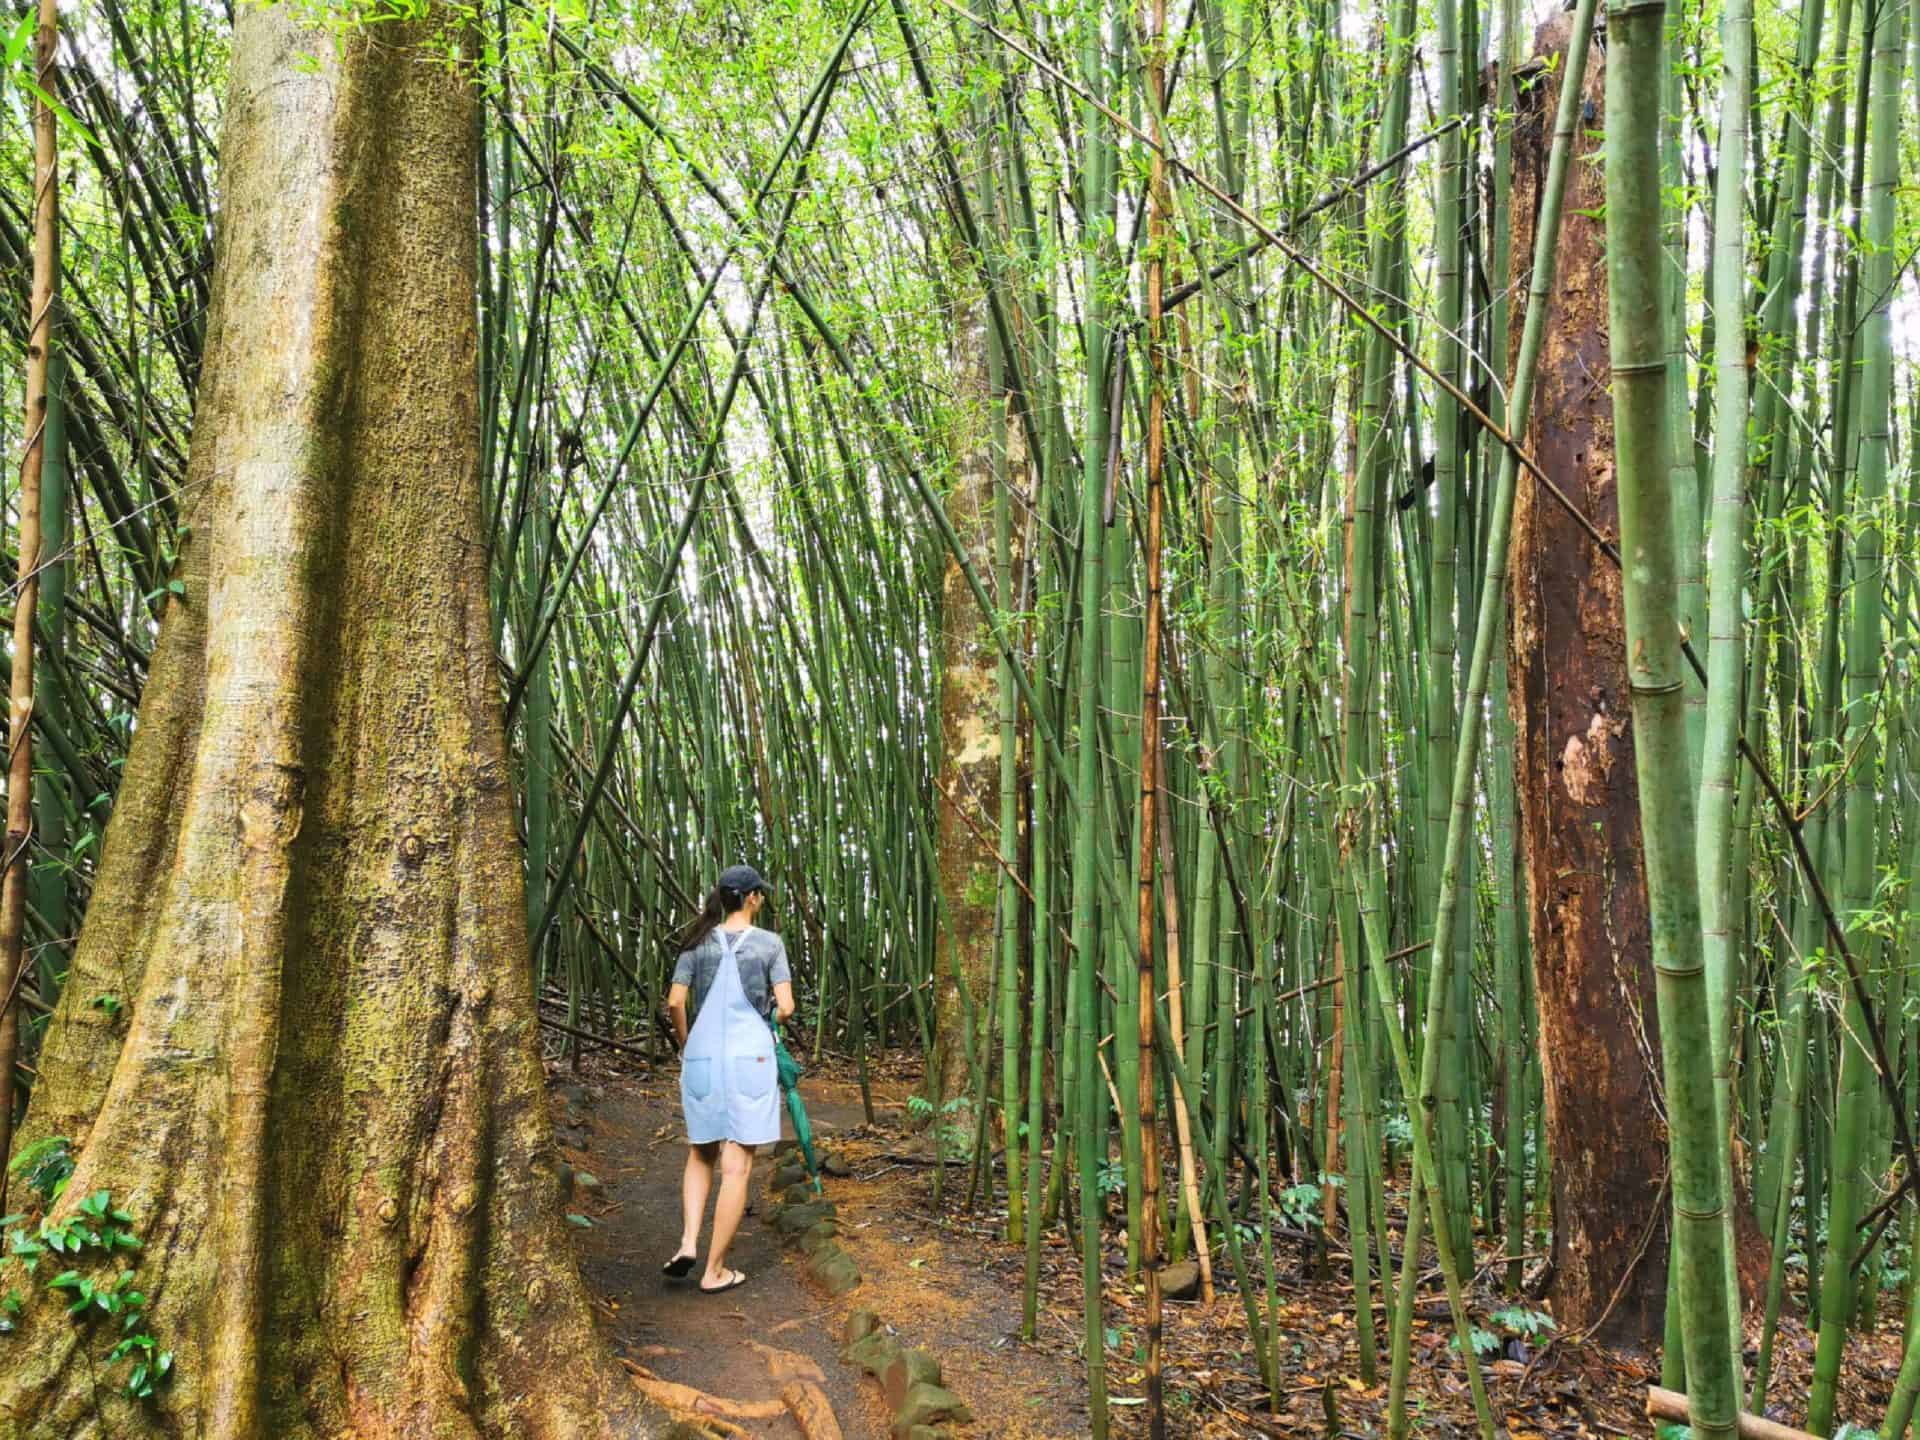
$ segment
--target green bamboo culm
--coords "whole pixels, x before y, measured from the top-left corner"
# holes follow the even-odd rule
[[[1789,129],[1786,192],[1775,199],[1762,344],[1767,367],[1754,404],[1755,439],[1765,449],[1768,519],[1776,518],[1783,508],[1791,438],[1788,428],[1789,407],[1781,402],[1781,391],[1791,386],[1790,363],[1798,337],[1797,295],[1804,259],[1816,69],[1825,17],[1824,0],[1808,0],[1802,11],[1796,67],[1797,83]],[[1774,1339],[1784,1291],[1790,1205],[1805,1095],[1808,1006],[1798,948],[1788,946],[1776,980],[1782,1060],[1776,1065],[1765,1147],[1754,1183],[1756,1219],[1772,1245],[1758,1352],[1751,1376],[1748,1409],[1758,1412],[1765,1409]],[[1776,525],[1762,545],[1756,593],[1762,598],[1762,618],[1777,614],[1776,592],[1786,552]],[[1758,627],[1749,666],[1749,734],[1757,738],[1772,646],[1763,625]],[[1742,779],[1743,797],[1753,774],[1750,766]],[[1758,1106],[1749,1111],[1750,1124],[1759,1121]]]
[[[42,562],[37,617],[45,676],[37,682],[36,709],[45,711],[45,720],[63,728],[68,705],[61,678],[65,674],[70,490],[65,397],[67,362],[65,349],[54,339],[48,358],[47,405],[43,434],[40,486]],[[41,864],[30,869],[30,905],[55,943],[40,947],[36,975],[42,999],[50,1004],[58,997],[67,969],[65,938],[70,931],[69,884],[65,866]],[[65,855],[74,796],[66,765],[39,766],[35,775],[34,840],[53,856]]]
[[[1727,1307],[1724,1205],[1709,1034],[1710,1002],[1703,963],[1694,840],[1694,810],[1684,709],[1678,566],[1669,491],[1670,430],[1666,393],[1663,250],[1661,244],[1660,101],[1669,61],[1664,39],[1665,0],[1611,0],[1605,150],[1609,325],[1629,679],[1671,1148],[1675,1259],[1679,1273],[1679,1312],[1694,1435],[1712,1440],[1737,1434],[1739,1361]]]
[[[1338,777],[1340,790],[1339,831],[1330,842],[1337,853],[1334,898],[1343,966],[1360,953],[1359,905],[1370,846],[1374,717],[1378,704],[1379,577],[1386,533],[1378,518],[1391,462],[1390,394],[1394,363],[1383,336],[1370,336],[1365,343],[1360,378],[1360,460],[1354,467],[1348,511],[1348,557],[1344,603],[1345,650]],[[1348,983],[1333,991],[1345,1013],[1335,1022],[1341,1033],[1338,1081],[1345,1114],[1328,1105],[1328,1136],[1344,1122],[1348,1167],[1349,1251],[1356,1297],[1358,1363],[1361,1379],[1371,1385],[1377,1368],[1377,1338],[1373,1329],[1365,1195],[1365,1121],[1355,1107],[1358,1078],[1354,1043],[1365,1007],[1351,1003],[1359,992]],[[1389,11],[1386,43],[1390,57],[1381,144],[1396,150],[1405,136],[1416,6],[1412,0],[1395,0]],[[1391,293],[1402,222],[1403,186],[1397,182],[1384,185],[1372,203],[1385,212],[1373,228],[1368,270],[1379,293]],[[1265,1080],[1259,1060],[1265,1036],[1255,1024],[1255,1075]],[[1263,1252],[1270,1250],[1270,1227],[1263,1226]]]
[[[1861,292],[1870,305],[1861,328],[1860,441],[1856,480],[1851,618],[1846,651],[1848,724],[1858,737],[1850,743],[1842,913],[1862,914],[1873,906],[1878,872],[1877,702],[1882,688],[1883,501],[1887,493],[1892,421],[1892,341],[1890,304],[1894,277],[1895,190],[1898,182],[1906,0],[1880,0],[1872,31],[1870,147]],[[1840,1034],[1841,1058],[1835,1098],[1827,1254],[1821,1277],[1819,1334],[1808,1411],[1809,1430],[1832,1433],[1842,1356],[1854,1309],[1852,1261],[1867,1183],[1863,1168],[1879,1100],[1857,990],[1849,987]],[[1857,963],[1867,970],[1874,937],[1860,930]]]
[[[1085,106],[1086,152],[1083,179],[1086,226],[1085,410],[1087,423],[1080,511],[1079,675],[1076,802],[1072,858],[1074,990],[1071,1002],[1078,1019],[1075,1144],[1078,1157],[1085,1335],[1090,1431],[1096,1440],[1105,1440],[1108,1421],[1105,1384],[1105,1332],[1101,1289],[1103,1200],[1099,1175],[1108,1158],[1106,1092],[1100,1078],[1099,925],[1095,890],[1101,865],[1100,708],[1104,658],[1104,500],[1107,439],[1109,343],[1102,295],[1108,283],[1104,254],[1110,244],[1111,138],[1095,104]],[[1096,101],[1105,93],[1100,7],[1088,3],[1080,16],[1083,81]]]
[[[1531,1108],[1527,1101],[1530,1050],[1517,800],[1516,724],[1510,700],[1506,648],[1502,643],[1491,656],[1488,683],[1493,699],[1489,720],[1488,801],[1494,871],[1494,944],[1501,1055],[1500,1069],[1505,1125],[1499,1138],[1504,1170],[1500,1230],[1508,1258],[1502,1287],[1509,1296],[1518,1294],[1523,1284],[1526,1243],[1526,1132]],[[1499,67],[1495,106],[1492,201],[1489,245],[1493,298],[1487,309],[1485,334],[1492,345],[1511,333],[1509,308],[1515,268],[1512,251],[1514,126],[1519,107],[1515,75],[1521,62],[1520,0],[1499,0]],[[1494,392],[1488,414],[1503,427],[1512,422],[1511,392],[1524,374],[1529,384],[1537,356],[1518,372],[1508,392]],[[1498,479],[1515,460],[1489,432],[1480,437],[1486,450],[1482,471]],[[1577,72],[1585,66],[1572,66],[1572,50],[1582,34],[1590,36],[1594,5],[1587,5],[1584,24],[1577,14],[1569,42],[1569,66]],[[1497,530],[1489,526],[1488,566],[1505,568]],[[1550,151],[1548,191],[1552,189],[1553,158]],[[1504,619],[1496,621],[1496,633],[1505,634]],[[1556,214],[1547,233],[1558,235]]]
[[[1449,795],[1442,782],[1455,773],[1455,674],[1458,644],[1455,598],[1461,587],[1459,528],[1463,482],[1460,472],[1460,409],[1451,396],[1442,392],[1434,401],[1434,502],[1431,521],[1425,676],[1428,898],[1436,894],[1449,824]],[[1434,1150],[1442,1171],[1449,1239],[1456,1256],[1471,1256],[1471,1197],[1468,1131],[1463,1093],[1468,1056],[1471,996],[1463,1006],[1460,985],[1472,956],[1448,956],[1454,975],[1443,991],[1436,981],[1433,993],[1443,1003],[1431,1005],[1423,1055],[1440,1054],[1433,1088]],[[1457,387],[1465,383],[1459,337],[1463,318],[1461,186],[1463,144],[1457,127],[1442,137],[1435,208],[1436,275],[1439,304],[1436,371]],[[1437,0],[1437,72],[1440,109],[1450,112],[1460,97],[1460,21],[1458,0]],[[1472,772],[1473,746],[1463,743],[1458,746]]]
[[[1909,1252],[1904,1354],[1886,1416],[1879,1430],[1881,1440],[1905,1440],[1920,1394],[1920,1287],[1913,1272],[1912,1248],[1920,1237],[1920,1206],[1909,1200],[1906,1223]],[[1909,1114],[1918,1113],[1913,1102],[1920,1089],[1920,1035],[1910,1025],[1906,1059],[1906,1101]],[[1880,289],[1874,322],[1870,324],[1870,336],[1875,345],[1890,342],[1889,289]],[[1910,515],[1920,503],[1920,454],[1914,448],[1915,431],[1910,423],[1907,442],[1910,474]],[[1906,21],[1910,51],[1908,69],[1920,86],[1920,25],[1908,14]],[[1911,419],[1920,418],[1920,388],[1910,392]],[[1890,145],[1890,168],[1898,169],[1897,146]],[[1916,889],[1909,904],[1920,905],[1920,889]],[[1913,720],[1908,720],[1908,736],[1915,734]],[[1910,968],[1907,979],[1911,988],[1915,976]],[[1914,846],[1920,850],[1920,837],[1915,837]],[[1890,358],[1890,344],[1884,352]]]
[[[1749,363],[1747,351],[1744,186],[1752,87],[1752,0],[1727,0],[1722,29],[1723,98],[1718,149],[1712,265],[1715,357],[1713,499],[1708,610],[1710,638],[1696,838],[1703,963],[1708,993],[1715,1110],[1715,1150],[1721,1196],[1732,1196],[1732,1038],[1736,926],[1732,848],[1738,745],[1743,723],[1742,680],[1746,666],[1741,603],[1746,564]],[[1722,1207],[1724,1274],[1731,1345],[1737,1355],[1742,1344],[1731,1204]]]
[[[1920,1345],[1909,1338],[1886,1418],[1878,1432],[1882,1440],[1905,1440],[1920,1392]],[[1908,1326],[1910,1337],[1916,1333],[1912,1315],[1920,1315],[1920,1300],[1912,1308]]]

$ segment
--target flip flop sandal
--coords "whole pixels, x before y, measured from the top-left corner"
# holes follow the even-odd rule
[[[699,1286],[699,1292],[704,1295],[717,1295],[738,1288],[747,1282],[747,1275],[743,1272],[733,1271],[733,1278],[724,1284],[713,1287]]]
[[[683,1279],[690,1273],[696,1262],[696,1255],[677,1255],[661,1266],[663,1275],[676,1279]]]

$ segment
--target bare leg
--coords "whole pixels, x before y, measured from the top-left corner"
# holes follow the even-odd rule
[[[744,1212],[753,1160],[753,1150],[731,1141],[722,1142],[720,1158],[721,1182],[715,1212],[712,1238],[702,1288],[712,1289],[726,1283],[732,1276],[725,1266],[725,1259]]]
[[[712,1185],[714,1164],[719,1148],[717,1142],[699,1145],[690,1145],[683,1180],[683,1234],[674,1258],[696,1256],[701,1226]]]

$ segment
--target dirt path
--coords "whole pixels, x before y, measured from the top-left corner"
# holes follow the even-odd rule
[[[671,1078],[615,1077],[604,1082],[562,1083],[554,1096],[564,1156],[602,1182],[603,1190],[578,1192],[569,1205],[595,1223],[578,1236],[583,1271],[604,1309],[618,1352],[661,1378],[732,1400],[777,1401],[782,1386],[764,1346],[817,1364],[823,1388],[847,1440],[885,1440],[887,1418],[874,1387],[839,1361],[840,1335],[835,1306],[812,1288],[760,1218],[771,1161],[763,1154],[756,1165],[752,1192],[756,1209],[743,1224],[728,1263],[750,1276],[747,1284],[723,1298],[701,1295],[694,1280],[670,1282],[660,1274],[660,1264],[672,1253],[680,1233],[680,1179],[685,1153],[676,1082]],[[807,1103],[817,1131],[830,1134],[862,1119],[859,1108],[814,1094]],[[794,1440],[803,1433],[792,1419],[735,1420],[748,1434]]]
[[[842,1162],[826,1193],[839,1207],[840,1242],[862,1270],[862,1284],[842,1300],[829,1300],[808,1280],[798,1252],[782,1248],[766,1218],[772,1157],[758,1157],[751,1194],[755,1204],[728,1259],[750,1282],[726,1297],[703,1297],[692,1282],[667,1282],[658,1269],[678,1241],[684,1147],[676,1074],[669,1066],[649,1074],[614,1069],[595,1059],[584,1077],[556,1074],[550,1093],[563,1159],[599,1182],[576,1192],[568,1207],[593,1223],[576,1233],[583,1269],[619,1353],[657,1378],[735,1401],[774,1402],[782,1389],[779,1363],[818,1366],[820,1385],[846,1440],[890,1440],[892,1419],[878,1385],[840,1359],[849,1314],[870,1307],[901,1346],[923,1348],[938,1358],[946,1386],[972,1409],[975,1421],[951,1433],[997,1440],[1076,1440],[1087,1433],[1086,1391],[1075,1326],[1049,1305],[1038,1345],[1019,1342],[1022,1252],[998,1239],[1005,1215],[991,1205],[978,1214],[961,1213],[953,1195],[940,1210],[930,1206],[924,1135],[909,1134],[905,1114],[918,1074],[874,1073],[875,1126],[867,1126],[858,1088],[846,1066],[835,1061],[804,1079],[801,1090],[818,1140]],[[804,1433],[791,1418],[735,1419],[744,1434],[798,1440]]]

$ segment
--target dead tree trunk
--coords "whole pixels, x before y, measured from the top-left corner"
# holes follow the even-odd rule
[[[1664,1133],[1658,1108],[1654,984],[1625,666],[1621,574],[1542,487],[1523,481],[1517,493],[1511,543],[1511,696],[1517,727],[1518,792],[1526,856],[1548,1135],[1552,1153],[1554,1305],[1562,1330],[1599,1325],[1602,1338],[1633,1344],[1657,1339],[1663,1319],[1667,1240]],[[1598,160],[1603,61],[1595,55],[1585,80],[1586,114],[1571,167],[1558,244],[1557,274],[1525,445],[1556,483],[1610,540],[1617,532],[1604,256],[1603,177]],[[1514,138],[1513,253],[1531,256],[1538,197],[1545,176],[1555,82],[1525,92]],[[1563,18],[1542,27],[1535,54],[1564,53],[1566,24]],[[1523,307],[1516,305],[1511,341],[1517,344]]]
[[[24,1137],[69,1136],[79,1166],[55,1214],[105,1189],[146,1240],[136,1271],[155,1338],[178,1358],[154,1417],[118,1395],[109,1327],[75,1323],[34,1283],[0,1369],[0,1437],[93,1437],[163,1430],[205,1439],[649,1436],[667,1431],[601,1348],[566,1237],[540,1067],[500,696],[490,640],[478,482],[474,189],[477,92],[447,59],[446,13],[342,40],[296,27],[283,8],[247,6],[237,19],[224,144],[220,247],[189,474],[194,514],[84,933],[47,1042]]]

